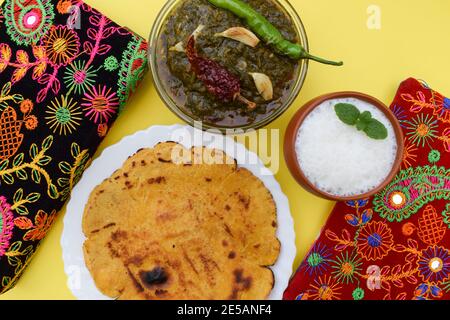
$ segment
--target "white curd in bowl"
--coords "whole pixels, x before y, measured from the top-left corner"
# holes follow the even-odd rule
[[[369,192],[380,186],[390,173],[393,167],[396,158],[398,146],[393,126],[387,117],[376,106],[356,98],[342,98],[328,100],[316,107],[306,118],[298,131],[296,143],[296,152],[300,167],[308,180],[322,191],[335,196],[345,197],[356,196]],[[337,117],[334,106],[339,103],[347,103],[355,105],[361,112],[370,111],[373,118],[384,124],[388,131],[388,138],[384,140],[375,140],[370,138],[363,132],[357,130],[355,126],[350,126],[344,123]]]

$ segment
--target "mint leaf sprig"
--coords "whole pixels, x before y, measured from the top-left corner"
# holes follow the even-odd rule
[[[356,126],[357,130],[365,132],[367,136],[373,139],[378,140],[385,140],[388,136],[388,131],[386,127],[379,121],[373,118],[371,113],[367,111],[361,113],[359,109],[355,106],[351,104],[344,103],[340,103],[335,105],[335,111],[339,119],[344,123],[351,126]]]

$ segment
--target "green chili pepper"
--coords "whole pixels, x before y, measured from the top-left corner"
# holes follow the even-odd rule
[[[250,27],[263,41],[272,46],[279,52],[293,59],[299,60],[300,59],[309,59],[326,64],[339,66],[343,65],[343,62],[337,62],[326,60],[310,54],[299,44],[290,42],[284,38],[280,31],[263,16],[257,12],[248,4],[240,0],[208,0],[209,2],[217,7],[227,10],[244,20]]]

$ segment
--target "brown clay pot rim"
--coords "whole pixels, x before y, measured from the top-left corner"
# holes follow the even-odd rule
[[[370,198],[385,188],[395,177],[399,171],[402,163],[404,150],[404,137],[402,129],[399,122],[391,110],[381,101],[369,95],[363,93],[350,91],[345,91],[326,94],[318,97],[305,104],[293,117],[287,129],[284,146],[285,159],[291,173],[299,184],[308,191],[318,196],[328,200],[339,201],[347,201]],[[385,180],[376,188],[363,194],[347,197],[330,194],[321,190],[308,180],[303,172],[297,159],[296,146],[297,134],[299,129],[308,115],[318,106],[325,101],[340,98],[354,98],[362,100],[373,105],[383,112],[392,124],[396,137],[398,147],[395,161],[391,171]]]

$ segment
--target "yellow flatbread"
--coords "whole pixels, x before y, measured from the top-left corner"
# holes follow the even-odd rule
[[[186,149],[175,143],[161,143],[154,148],[141,150],[127,160],[123,167],[106,180],[93,191],[86,206],[83,219],[83,230],[87,238],[84,245],[85,261],[99,290],[109,297],[121,299],[266,299],[274,286],[274,276],[268,267],[276,263],[280,250],[280,244],[276,236],[277,225],[276,206],[270,193],[261,181],[250,172],[237,166],[235,161],[220,151],[201,148]]]

